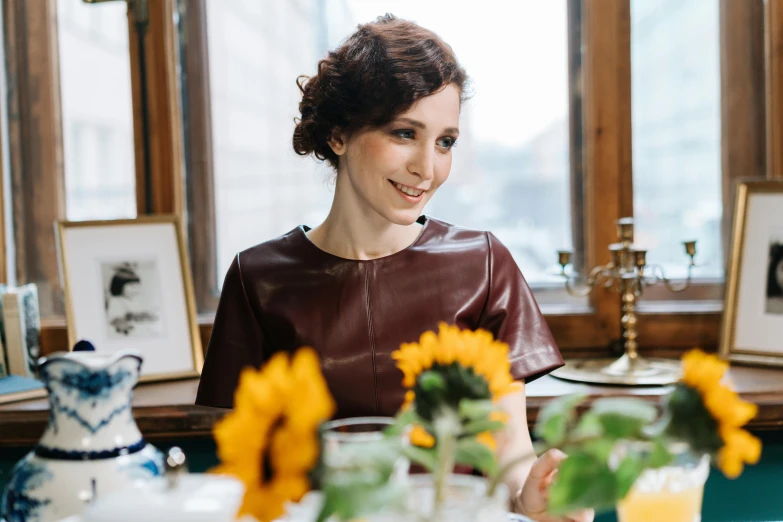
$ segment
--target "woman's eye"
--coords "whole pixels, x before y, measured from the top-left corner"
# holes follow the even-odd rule
[[[414,131],[410,130],[398,130],[393,132],[393,134],[397,137],[404,139],[413,139],[414,137]]]
[[[456,145],[456,140],[453,138],[449,137],[445,137],[438,141],[439,146],[444,147],[442,148],[450,149]]]

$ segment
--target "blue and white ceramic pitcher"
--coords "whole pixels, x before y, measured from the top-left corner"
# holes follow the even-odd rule
[[[131,407],[132,390],[139,376],[142,359],[137,352],[128,350],[109,354],[83,351],[54,354],[39,361],[39,375],[49,391],[50,412],[48,426],[35,448],[14,467],[8,484],[0,497],[0,518],[8,522],[51,522],[82,512],[86,505],[100,496],[124,487],[136,480],[144,480],[163,473],[163,454],[144,441],[132,416]]]

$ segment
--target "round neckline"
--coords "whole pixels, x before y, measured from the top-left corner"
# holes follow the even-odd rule
[[[331,253],[324,250],[319,247],[308,237],[307,232],[312,228],[306,225],[299,225],[297,228],[303,240],[319,253],[337,260],[348,262],[363,263],[379,262],[402,254],[414,248],[422,240],[431,220],[428,216],[422,215],[415,221],[423,226],[414,241],[406,247],[398,251],[388,255],[371,259],[354,259],[342,257]]]

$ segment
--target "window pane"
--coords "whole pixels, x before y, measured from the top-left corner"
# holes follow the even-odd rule
[[[332,198],[328,169],[295,154],[292,147],[292,134],[300,96],[295,81],[298,75],[312,73],[317,61],[326,51],[324,40],[326,26],[315,1],[303,2],[207,0],[207,27],[209,51],[216,222],[219,278],[221,282],[235,252],[285,233],[299,224],[316,225],[326,217]]]
[[[681,241],[697,239],[698,263],[705,265],[694,274],[703,277],[721,277],[723,273],[721,235],[722,197],[721,188],[719,30],[719,0],[631,0],[633,153],[634,210],[638,243],[649,249],[648,261],[662,265],[668,276],[684,276],[688,262]]]
[[[440,188],[425,212],[460,226],[491,230],[509,247],[529,282],[534,285],[555,283],[562,290],[562,280],[555,276],[556,250],[572,246],[569,155],[568,68],[566,1],[492,0],[482,3],[483,15],[476,18],[474,8],[460,4],[444,13],[442,3],[404,0],[301,0],[294,2],[231,2],[207,0],[207,10],[219,276],[221,280],[235,252],[283,233],[300,224],[317,225],[326,216],[331,202],[330,169],[293,153],[291,139],[300,95],[294,81],[298,75],[315,73],[316,62],[360,24],[387,12],[416,21],[440,34],[453,48],[472,79],[475,96],[464,105],[461,121],[461,132],[449,181]],[[507,55],[507,49],[514,49],[512,65],[486,56]]]
[[[58,0],[58,29],[61,82],[61,94],[67,218],[71,220],[124,218],[136,216],[135,177],[133,145],[133,129],[127,10],[126,2],[110,2],[91,5],[76,0]]]

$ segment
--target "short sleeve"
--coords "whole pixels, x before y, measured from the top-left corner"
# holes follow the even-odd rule
[[[486,304],[480,320],[480,327],[492,332],[495,338],[508,344],[513,379],[529,382],[562,366],[564,362],[546,322],[525,279],[509,251],[493,234],[487,232],[489,247],[489,272],[490,278]]]
[[[228,408],[233,408],[234,394],[242,368],[249,366],[258,367],[263,363],[263,335],[257,318],[253,312],[245,290],[241,272],[239,255],[237,255],[231,265],[225,278],[200,380],[196,401],[200,405]]]

